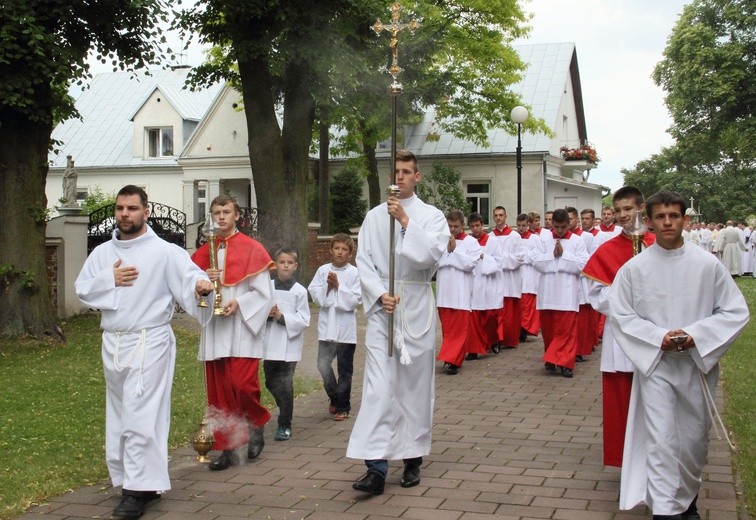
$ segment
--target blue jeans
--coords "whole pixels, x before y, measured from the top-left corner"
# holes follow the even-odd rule
[[[319,347],[317,361],[317,367],[323,379],[324,387],[330,401],[336,408],[336,412],[348,412],[352,409],[350,403],[353,369],[353,362],[356,345],[352,344],[324,341],[319,341]],[[337,362],[338,379],[334,372],[332,364],[335,358]]]

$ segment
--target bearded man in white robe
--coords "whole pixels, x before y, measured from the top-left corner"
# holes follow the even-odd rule
[[[717,259],[682,238],[683,225],[690,219],[685,213],[685,201],[675,192],[661,191],[647,200],[647,225],[656,235],[656,243],[626,263],[617,273],[609,299],[612,321],[618,343],[635,368],[622,466],[620,509],[626,510],[644,502],[651,510],[655,520],[699,520],[696,503],[701,483],[701,473],[706,461],[711,410],[716,411],[713,397],[719,373],[718,362],[745,326],[749,318],[746,302],[727,270]]]
[[[414,193],[414,186],[422,180],[414,153],[402,150],[396,153],[395,170],[399,196],[392,196],[367,214],[359,233],[356,261],[361,281],[363,305],[368,322],[366,336],[366,359],[361,407],[347,447],[347,457],[366,460],[367,473],[353,485],[353,489],[378,495],[383,493],[389,460],[403,459],[405,464],[401,487],[411,487],[419,484],[422,457],[430,453],[434,390],[436,308],[431,287],[431,279],[451,237],[446,219],[441,211],[421,201]],[[390,296],[388,287],[390,246],[389,241],[390,217],[394,217],[396,234],[395,275],[395,296]],[[387,353],[388,314],[394,315],[394,355],[390,358]]]
[[[212,293],[213,287],[206,274],[193,263],[186,251],[159,238],[146,223],[149,212],[147,194],[139,187],[128,185],[118,192],[115,208],[116,229],[111,240],[97,247],[87,259],[75,283],[77,295],[87,307],[101,309],[102,355],[106,387],[106,459],[113,486],[123,486],[122,498],[112,515],[121,518],[137,518],[142,515],[147,504],[171,487],[168,472],[168,437],[170,422],[170,400],[175,360],[176,342],[170,324],[176,302],[206,324],[211,317],[211,309],[200,311],[195,298]]]

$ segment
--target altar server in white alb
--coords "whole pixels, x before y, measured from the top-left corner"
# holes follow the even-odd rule
[[[295,280],[294,276],[298,267],[298,258],[295,248],[283,247],[275,253],[276,273],[273,281],[273,306],[270,310],[266,327],[265,347],[263,367],[266,387],[274,398],[279,411],[278,420],[278,427],[274,437],[275,441],[285,441],[291,439],[294,398],[294,385],[293,381],[297,362],[301,360],[305,331],[310,323],[311,314],[309,307],[307,290]]]
[[[662,191],[647,199],[647,225],[656,235],[656,243],[630,260],[617,273],[609,299],[612,321],[618,342],[635,367],[621,475],[620,509],[626,510],[644,502],[652,511],[654,519],[689,520],[699,519],[696,503],[701,483],[701,473],[706,461],[711,414],[717,415],[713,397],[719,373],[718,362],[749,321],[748,309],[744,298],[724,265],[699,247],[682,239],[683,226],[688,220],[684,199],[674,192]]]
[[[383,493],[389,460],[403,459],[405,464],[401,484],[404,488],[419,485],[422,457],[430,453],[434,392],[436,309],[430,282],[449,241],[450,233],[443,212],[423,202],[414,193],[414,187],[422,179],[413,153],[403,150],[396,153],[395,170],[399,195],[372,209],[365,218],[358,237],[357,265],[361,282],[364,308],[367,318],[366,359],[361,407],[347,447],[347,457],[365,460],[368,470],[362,478],[353,484],[353,489],[374,494]],[[396,243],[395,266],[396,283],[394,296],[389,296],[389,234],[390,216],[395,217]],[[388,314],[393,312],[395,349],[392,358],[387,355]]]
[[[117,193],[115,208],[116,229],[111,240],[97,247],[87,259],[75,283],[77,295],[86,306],[101,310],[102,354],[106,391],[106,459],[113,486],[122,486],[122,498],[112,515],[121,518],[136,518],[142,515],[147,504],[171,488],[168,471],[168,437],[170,422],[170,400],[174,369],[176,344],[170,323],[176,303],[206,324],[211,317],[211,309],[203,311],[197,307],[197,297],[212,293],[213,287],[206,274],[193,263],[186,251],[159,238],[146,223],[149,213],[147,194],[139,187],[127,185]]]

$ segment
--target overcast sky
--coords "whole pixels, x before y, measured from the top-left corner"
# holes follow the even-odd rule
[[[530,38],[515,43],[536,43],[575,42],[581,79],[588,138],[595,146],[601,160],[597,168],[592,170],[589,181],[615,189],[622,186],[621,168],[631,168],[639,161],[655,153],[673,142],[666,131],[672,122],[663,102],[664,92],[654,84],[650,76],[655,65],[661,60],[667,39],[683,8],[690,1],[674,0],[531,0],[524,4],[524,9],[534,14]]]

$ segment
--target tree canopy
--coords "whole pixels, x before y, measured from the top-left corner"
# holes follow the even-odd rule
[[[370,28],[377,17],[387,18],[386,3],[375,0],[333,0],[315,3],[303,0],[207,0],[183,12],[179,25],[188,35],[194,31],[200,41],[228,49],[228,53],[194,70],[194,80],[200,83],[228,79],[236,81],[242,93],[250,138],[249,147],[257,204],[280,222],[277,226],[261,224],[263,239],[269,249],[276,247],[284,228],[292,243],[304,249],[306,241],[306,208],[309,154],[315,119],[320,116],[346,129],[348,136],[341,151],[364,153],[377,189],[376,145],[387,137],[390,128],[387,89],[390,79],[381,68],[388,60],[388,40],[377,39]],[[401,98],[400,125],[413,120],[424,106],[434,104],[440,120],[452,130],[484,143],[487,128],[495,126],[515,129],[506,114],[521,100],[509,88],[524,67],[509,43],[526,32],[526,18],[516,0],[456,0],[440,3],[422,0],[413,6],[424,24],[414,37],[400,37],[400,63],[405,91]],[[545,130],[543,122],[529,121],[530,131]],[[375,192],[371,188],[371,204],[375,204]]]
[[[55,311],[50,303],[45,254],[47,153],[51,146],[51,135],[54,124],[74,115],[74,106],[67,90],[71,83],[88,77],[87,55],[93,50],[100,61],[113,63],[114,68],[142,67],[156,59],[160,52],[161,32],[157,24],[166,19],[165,0],[126,0],[95,2],[80,0],[14,0],[3,2],[0,12],[0,157],[0,241],[4,246],[0,249],[0,336],[15,336],[23,333],[59,335]]]
[[[623,170],[626,183],[641,187],[647,195],[664,188],[674,189],[687,198],[694,197],[705,220],[725,221],[729,218],[744,219],[752,212],[752,194],[756,184],[756,120],[753,116],[756,105],[756,4],[747,0],[695,0],[685,7],[668,40],[663,59],[654,69],[653,80],[666,91],[665,102],[674,122],[669,130],[675,141],[674,145],[640,162],[632,170]]]

